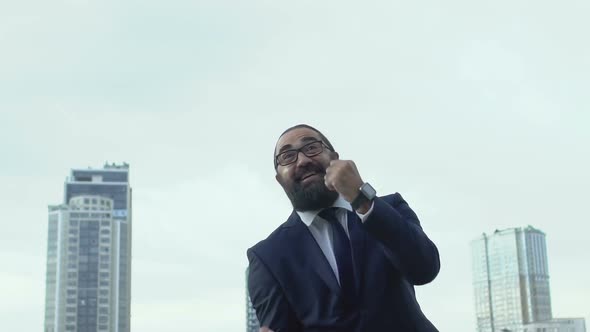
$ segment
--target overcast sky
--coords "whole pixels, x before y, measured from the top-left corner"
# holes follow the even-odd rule
[[[588,258],[590,163],[590,43],[589,1],[474,1],[470,0],[428,1],[207,1],[23,0],[0,2],[0,300],[0,321],[5,331],[41,331],[43,323],[48,204],[62,203],[64,180],[71,168],[103,166],[104,162],[129,162],[133,201],[132,329],[139,332],[245,331],[245,251],[282,223],[290,213],[290,204],[274,177],[271,154],[278,135],[287,127],[301,122],[316,126],[328,136],[343,159],[354,159],[363,177],[382,194],[400,192],[421,219],[424,230],[440,248],[442,268],[435,282],[418,288],[418,298],[425,313],[441,331],[475,331],[469,242],[484,232],[530,224],[546,232],[554,317],[590,317],[590,266]]]

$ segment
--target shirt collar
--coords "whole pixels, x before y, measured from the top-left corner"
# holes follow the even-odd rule
[[[308,227],[312,224],[316,217],[322,210],[306,211],[296,211],[303,223]],[[349,202],[347,202],[340,194],[331,207],[336,207],[345,209],[348,211],[352,211],[352,208]]]

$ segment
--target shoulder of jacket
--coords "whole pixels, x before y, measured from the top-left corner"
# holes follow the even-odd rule
[[[258,255],[262,255],[269,254],[278,250],[289,243],[285,240],[287,240],[289,236],[290,231],[294,225],[292,224],[298,221],[291,218],[290,217],[287,221],[282,224],[264,239],[260,241],[252,247],[248,249],[248,253],[253,252]]]

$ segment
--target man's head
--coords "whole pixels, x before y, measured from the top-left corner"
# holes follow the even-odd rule
[[[302,124],[287,129],[280,137],[277,142],[274,153],[274,163],[276,171],[276,179],[283,188],[291,201],[294,209],[299,211],[316,210],[331,206],[338,196],[338,193],[327,188],[324,181],[325,172],[331,161],[339,158],[338,154],[325,136],[313,127]]]

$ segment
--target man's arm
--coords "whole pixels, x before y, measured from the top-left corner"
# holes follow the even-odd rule
[[[374,198],[373,209],[366,219],[363,225],[367,231],[384,245],[389,251],[393,263],[405,276],[408,281],[415,285],[425,284],[431,282],[439,272],[440,267],[439,254],[436,247],[423,231],[416,215],[399,193],[392,197],[382,198]],[[386,200],[393,200],[393,205],[389,204]]]
[[[260,324],[260,326],[267,327],[276,332],[296,332],[302,329],[287,301],[279,284],[262,261],[251,248],[247,253],[249,261],[248,289],[251,300]]]
[[[374,198],[371,211],[370,204],[366,204],[356,211],[361,215],[365,229],[383,244],[387,249],[392,262],[405,276],[408,281],[416,285],[424,284],[433,280],[438,273],[440,266],[438,251],[436,247],[423,231],[416,215],[398,193],[385,198],[394,202],[390,204],[381,198]],[[359,188],[364,183],[354,162],[350,160],[332,160],[326,170],[325,183],[328,189],[336,191],[350,203],[359,195]]]

